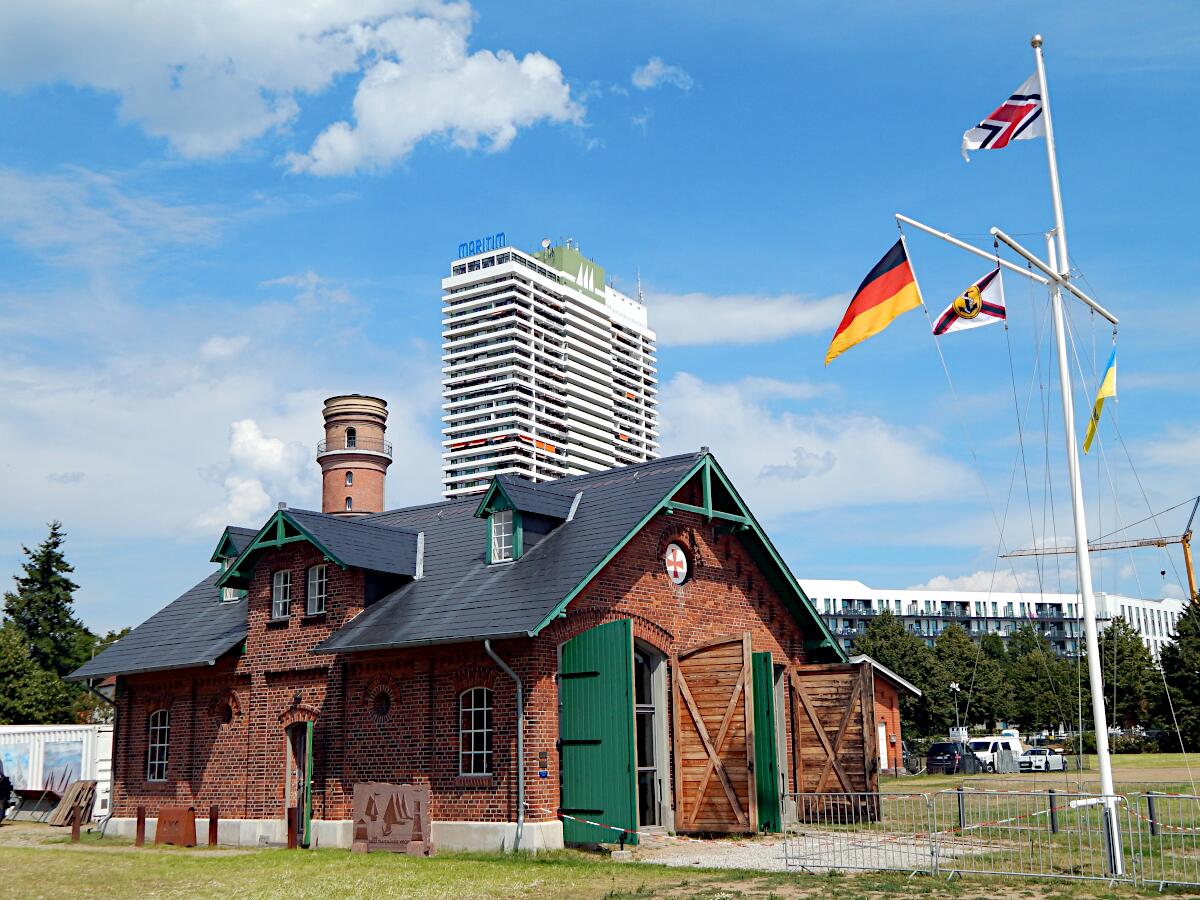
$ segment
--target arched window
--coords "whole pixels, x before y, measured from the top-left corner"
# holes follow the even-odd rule
[[[344,507],[346,511],[352,511],[353,507],[353,501],[351,497],[347,496],[345,499],[345,505]]]
[[[352,486],[354,482],[352,470],[345,473],[345,486]]]
[[[460,727],[460,775],[492,775],[492,745],[493,739],[492,716],[492,690],[477,686],[461,693],[459,699]]]
[[[346,447],[349,448],[355,448],[357,445],[357,441],[356,428],[350,427],[346,429],[345,435]]]
[[[167,780],[169,740],[169,709],[158,709],[151,713],[148,720],[147,764],[147,781],[162,782]]]

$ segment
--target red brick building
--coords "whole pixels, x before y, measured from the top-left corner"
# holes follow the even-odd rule
[[[353,785],[370,780],[430,786],[434,844],[445,847],[513,847],[539,849],[575,842],[634,840],[637,829],[704,833],[777,829],[790,813],[792,790],[873,790],[878,769],[873,680],[866,664],[850,665],[769,540],[708,450],[541,484],[500,475],[485,496],[355,516],[338,495],[336,514],[279,508],[261,528],[226,528],[212,557],[216,571],[74,674],[79,679],[117,676],[113,830],[130,831],[138,805],[153,819],[161,805],[219,806],[222,843],[283,842],[290,816],[304,845],[349,846]]]
[[[871,658],[864,655],[850,657],[850,663],[868,662],[873,668],[874,689],[875,735],[879,747],[878,752],[881,769],[888,774],[902,774],[905,770],[901,724],[900,697],[903,692],[919,698],[923,693],[907,680]]]

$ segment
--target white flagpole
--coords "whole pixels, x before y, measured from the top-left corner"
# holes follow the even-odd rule
[[[1067,242],[1063,209],[1050,104],[1042,50],[1043,40],[1041,35],[1035,35],[1030,42],[1034,49],[1044,121],[1047,156],[1057,241],[1058,271],[1064,275],[1069,271],[1069,257],[1067,251]]]
[[[1098,639],[1098,630],[1089,556],[1086,520],[1074,420],[1073,401],[1060,286],[1057,279],[1050,287],[1067,453],[1068,472],[1071,488],[1079,586],[1083,610],[1085,637],[1101,792],[1104,797],[1106,839],[1110,874],[1123,874],[1123,862],[1108,741],[1108,731]],[[1035,35],[1031,42],[1035,55],[1044,116],[1050,182],[1056,225],[1055,234],[1046,236],[1050,267],[1064,278],[1070,269],[1053,130],[1040,35]]]

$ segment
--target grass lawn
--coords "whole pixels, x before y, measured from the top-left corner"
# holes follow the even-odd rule
[[[840,900],[873,900],[927,896],[973,900],[1008,898],[1120,898],[1149,896],[1157,892],[1089,883],[1058,883],[977,878],[950,881],[900,875],[815,876],[720,870],[680,869],[610,861],[603,855],[566,851],[535,857],[492,854],[442,854],[427,860],[387,854],[353,855],[344,851],[190,851],[171,848],[135,850],[125,841],[87,839],[73,848],[58,832],[49,829],[14,842],[4,840],[7,828],[0,828],[0,895],[25,898],[236,897],[338,898],[343,897],[482,898],[561,897],[606,898],[692,897],[714,900],[721,898],[826,898]]]

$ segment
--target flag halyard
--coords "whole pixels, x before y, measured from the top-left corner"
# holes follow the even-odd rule
[[[866,276],[851,300],[846,312],[833,337],[825,359],[825,365],[852,346],[884,330],[897,316],[920,305],[921,301],[914,274],[902,240],[898,240]]]

